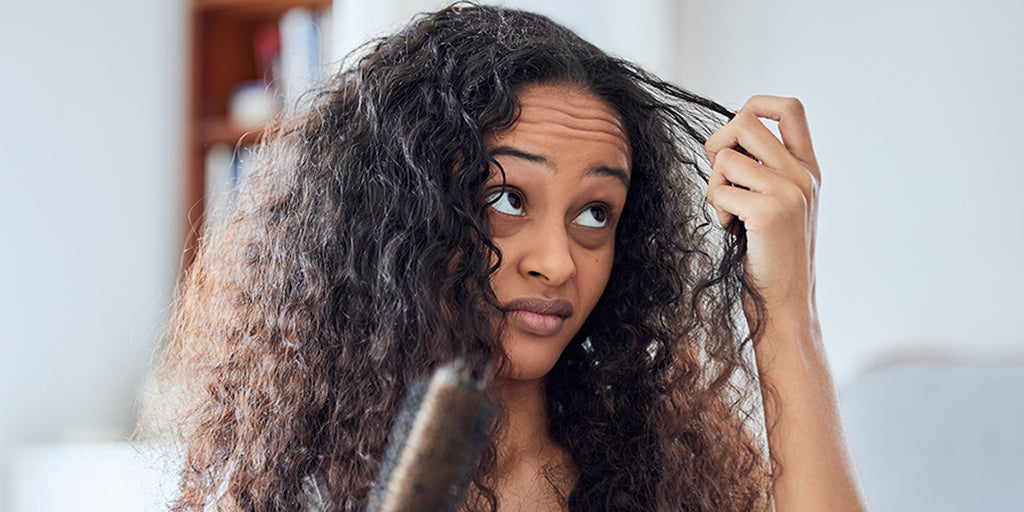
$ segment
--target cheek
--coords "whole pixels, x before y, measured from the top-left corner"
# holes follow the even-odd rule
[[[613,247],[615,239],[615,230],[607,228],[599,229],[574,225],[569,227],[573,240],[583,248],[596,253],[601,253],[604,258],[603,252],[609,247]]]
[[[490,284],[493,291],[499,300],[503,298],[504,284],[508,272],[510,254],[508,245],[505,240],[495,237],[491,240],[502,256],[501,264],[497,269],[490,277]],[[497,255],[493,255],[491,263],[493,265],[498,263]]]
[[[523,218],[500,214],[489,209],[486,215],[487,226],[496,245],[498,244],[497,238],[509,237],[515,234],[522,226],[524,222]]]
[[[609,279],[614,255],[614,247],[588,255],[580,260],[579,277],[579,291],[581,300],[590,311],[601,297]]]

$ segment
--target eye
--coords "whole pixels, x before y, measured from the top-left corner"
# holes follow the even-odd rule
[[[578,224],[585,227],[602,228],[606,226],[608,222],[608,214],[607,207],[600,205],[590,205],[573,220]]]
[[[505,189],[491,193],[487,198],[486,202],[488,206],[501,213],[512,216],[521,216],[525,215],[523,208],[523,199],[519,193],[512,190]]]

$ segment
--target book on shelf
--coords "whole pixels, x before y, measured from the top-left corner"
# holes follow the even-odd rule
[[[228,117],[234,130],[258,130],[285,108],[304,108],[308,106],[306,93],[318,84],[330,59],[331,10],[329,6],[318,10],[294,6],[277,19],[256,27],[252,35],[253,56],[256,79],[237,83],[229,99]],[[219,142],[208,146],[205,155],[205,210],[211,222],[221,218],[233,207],[237,193],[254,161],[255,144],[242,144],[241,139],[230,144]],[[250,131],[244,137],[252,140]]]

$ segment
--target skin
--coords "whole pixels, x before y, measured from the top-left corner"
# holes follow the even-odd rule
[[[501,447],[498,489],[502,497],[502,509],[561,510],[557,494],[567,495],[575,480],[569,457],[548,436],[543,380],[603,294],[612,267],[616,225],[626,200],[631,160],[628,141],[616,110],[592,94],[561,86],[532,86],[520,93],[521,117],[511,130],[488,138],[488,149],[501,168],[494,167],[488,183],[488,218],[493,240],[502,253],[502,263],[490,282],[498,300],[506,309],[507,326],[501,340],[511,363],[495,379],[495,388],[509,415],[509,432]],[[536,299],[562,307],[561,315],[544,314],[543,307],[527,302]],[[542,473],[555,474],[558,488],[553,490]]]
[[[599,299],[608,279],[614,254],[614,229],[626,198],[630,158],[628,142],[615,109],[592,94],[564,86],[531,86],[521,93],[522,118],[511,130],[488,138],[489,150],[505,172],[507,189],[497,168],[490,177],[488,220],[504,260],[491,282],[500,304],[507,305],[525,297],[561,301],[570,305],[573,313],[565,318],[507,309],[508,326],[501,339],[511,364],[495,379],[495,389],[508,414],[508,435],[502,440],[497,489],[503,510],[565,510],[558,496],[568,496],[576,477],[569,457],[548,436],[543,379]],[[769,449],[784,469],[774,483],[775,509],[779,511],[866,511],[843,435],[834,388],[824,353],[815,302],[814,245],[820,176],[802,105],[793,99],[757,95],[746,103],[733,120],[708,139],[706,149],[713,170],[706,195],[724,226],[735,216],[744,221],[749,241],[745,270],[766,301],[765,335],[755,349],[760,380],[773,386],[779,400],[766,403]],[[777,120],[782,140],[775,137],[760,119]],[[741,145],[749,155],[734,150]],[[595,205],[606,214],[595,214]]]
[[[735,216],[744,221],[749,244],[744,270],[766,299],[765,333],[755,352],[760,379],[773,385],[779,400],[765,403],[769,448],[783,469],[773,488],[777,512],[826,510],[839,511],[866,511],[843,434],[835,391],[824,352],[815,299],[814,259],[817,207],[821,177],[802,104],[795,99],[755,95],[737,113],[736,117],[707,140],[706,149],[713,171],[706,196],[724,226]],[[764,127],[761,118],[777,121],[781,140]],[[750,156],[744,155],[733,148],[741,145]]]

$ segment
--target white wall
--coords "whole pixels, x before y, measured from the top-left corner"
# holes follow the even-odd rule
[[[8,2],[0,19],[0,193],[0,433],[0,483],[7,454],[13,444],[71,439],[104,440],[125,436],[133,426],[134,399],[160,330],[175,276],[180,235],[180,181],[183,110],[184,3],[178,0],[55,0],[43,2]]]
[[[613,0],[493,0],[480,3],[502,5],[542,13],[578,32],[582,36],[610,53],[630,59],[661,75],[670,76],[674,73],[677,63],[675,58],[677,42],[674,27],[679,15],[679,2],[671,0],[635,0],[628,2]],[[414,14],[435,10],[451,2],[443,0],[393,0],[369,2],[365,0],[333,0],[334,14],[335,53],[341,57],[370,38],[385,35],[405,25]]]
[[[1024,4],[1010,0],[971,3],[911,0],[834,3],[809,0],[683,2],[648,0],[641,11],[626,9],[621,1],[506,2],[547,13],[609,51],[637,61],[687,87],[738,108],[750,94],[764,92],[800,96],[807,106],[824,175],[819,244],[819,300],[829,351],[841,383],[881,352],[932,343],[958,352],[1021,353],[1024,342],[1014,322],[1024,281],[1024,203],[1016,197],[1024,185],[1019,143],[1024,107],[1024,75],[1019,54],[1024,45]],[[132,427],[133,400],[169,302],[179,251],[184,28],[184,0],[52,0],[45,2],[11,2],[0,17],[0,373],[0,461],[11,444],[77,438],[107,439],[124,435]],[[439,3],[426,0],[396,0],[396,24]],[[338,0],[356,8],[365,2]]]
[[[1024,284],[1024,201],[1019,200],[1024,178],[1020,144],[1024,114],[1024,69],[1022,65],[1024,4],[1014,0],[981,1],[871,0],[856,2],[822,2],[814,0],[778,0],[771,2],[727,0],[685,3],[678,26],[682,38],[681,75],[685,84],[738,108],[751,93],[769,93],[799,96],[806,105],[824,178],[819,229],[819,305],[831,360],[841,381],[884,352],[931,344],[955,353],[1022,354],[1024,339],[1016,322],[1022,302],[1018,295]]]

